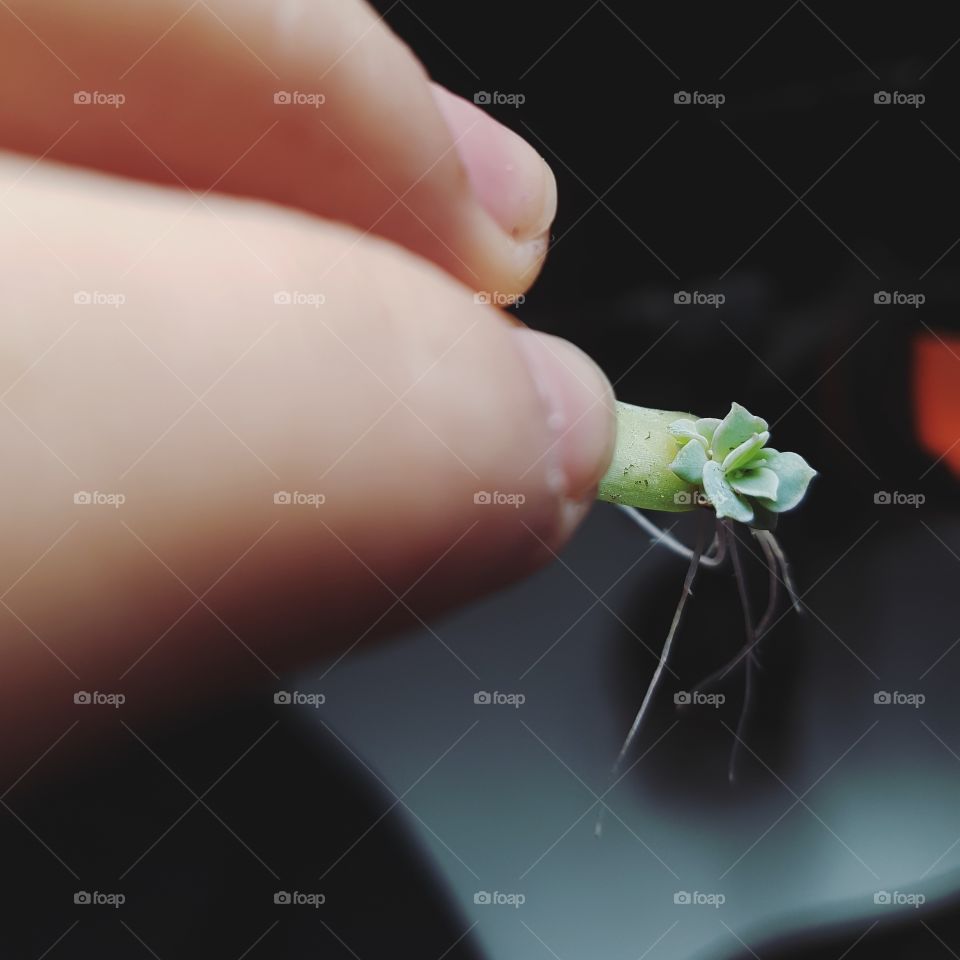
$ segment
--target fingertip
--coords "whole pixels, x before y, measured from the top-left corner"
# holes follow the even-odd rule
[[[549,232],[557,211],[557,187],[553,172],[541,155],[523,138],[470,102],[435,83],[430,86],[437,106],[453,138],[458,155],[467,173],[472,191],[480,204],[515,245],[521,272],[542,260],[549,240]]]
[[[560,338],[528,329],[513,329],[513,333],[541,400],[550,439],[549,454],[550,482],[566,501],[580,501],[593,490],[609,465],[615,442],[614,390],[600,367],[585,353],[573,344]]]

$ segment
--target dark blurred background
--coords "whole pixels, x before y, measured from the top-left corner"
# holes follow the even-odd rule
[[[548,267],[518,312],[527,323],[570,337],[603,363],[623,399],[657,407],[721,414],[734,393],[776,422],[778,441],[831,468],[826,483],[843,485],[819,498],[849,508],[884,484],[915,483],[919,472],[911,381],[916,337],[958,353],[935,340],[957,331],[960,150],[955,91],[960,65],[952,11],[935,4],[882,7],[859,3],[821,10],[805,3],[723,5],[586,3],[563,10],[513,2],[469,8],[420,1],[378,6],[440,82],[471,100],[478,91],[522,94],[524,104],[484,107],[535,144],[558,176],[560,205]],[[721,308],[675,305],[677,291],[723,294]],[[923,307],[874,304],[879,292],[925,295]],[[678,91],[724,95],[723,106],[675,104]],[[873,102],[879,92],[926,98],[920,107]],[[942,463],[924,478],[924,490],[947,490]]]
[[[724,711],[677,718],[667,686],[637,749],[645,759],[610,799],[621,813],[596,842],[591,814],[567,827],[609,785],[608,770],[654,668],[652,653],[671,619],[684,564],[655,550],[612,509],[601,507],[560,563],[525,585],[435,628],[470,668],[471,678],[426,635],[411,635],[392,651],[314,670],[298,684],[328,692],[329,711],[308,721],[261,698],[226,705],[167,734],[153,758],[136,744],[75,783],[29,786],[11,796],[1,846],[25,879],[3,899],[13,920],[0,935],[7,956],[39,957],[77,923],[61,951],[102,956],[545,957],[734,956],[790,959],[874,955],[941,957],[959,954],[960,716],[954,706],[960,622],[960,525],[957,514],[960,257],[960,22],[950,4],[640,4],[601,0],[562,7],[518,1],[466,5],[420,0],[376,4],[439,82],[471,100],[479,92],[523,95],[523,105],[485,107],[540,149],[557,175],[560,203],[548,268],[516,313],[527,323],[575,340],[604,366],[625,401],[721,416],[733,398],[772,421],[775,446],[800,451],[821,471],[806,506],[777,531],[793,563],[806,614],[784,616],[766,642],[737,785],[725,781],[743,677],[730,674]],[[704,575],[676,650],[677,683],[690,685],[722,663],[743,640],[732,579]],[[170,832],[123,881],[105,869],[99,889],[128,891],[123,926],[57,907],[77,886],[72,865],[95,877],[103,846],[150,838]],[[525,690],[526,713],[482,722],[488,732],[458,768],[399,801],[472,719],[471,689]],[[194,802],[264,729],[270,746],[251,753],[212,812]],[[527,895],[527,913],[476,912],[469,893],[493,887]],[[327,890],[323,911],[278,912],[268,900],[275,889]],[[694,886],[728,896],[728,912],[686,914],[669,896]],[[924,712],[882,710],[875,693],[924,692]],[[722,106],[674,103],[677,92],[725,95]],[[678,292],[723,295],[722,306],[675,303]],[[874,899],[896,890],[927,899],[921,909]],[[874,102],[880,91],[926,98],[922,106]],[[747,561],[755,604],[765,595],[764,570]],[[880,293],[924,296],[922,305],[876,302]],[[925,498],[921,507],[881,502],[883,492]],[[781,843],[761,859],[767,835]]]

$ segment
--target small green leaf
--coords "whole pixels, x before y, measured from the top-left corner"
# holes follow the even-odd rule
[[[742,523],[748,523],[753,519],[754,513],[749,503],[737,495],[724,475],[721,465],[715,461],[708,461],[703,468],[703,481],[704,491],[714,508],[718,518],[729,517]]]
[[[718,418],[701,418],[696,421],[695,425],[698,432],[708,443],[712,440],[716,429],[722,421]]]
[[[779,477],[779,485],[776,497],[768,500],[764,499],[763,504],[766,508],[776,513],[788,511],[800,503],[811,480],[817,472],[807,464],[803,457],[793,452],[782,452],[767,460],[766,466]]]
[[[695,439],[706,447],[706,441],[697,430],[697,425],[692,419],[681,418],[672,422],[668,427],[668,431],[677,441],[679,445],[685,445],[690,439]]]
[[[726,455],[722,462],[724,473],[728,473],[745,465],[752,460],[757,450],[761,447],[770,434],[754,434]]]
[[[779,477],[774,471],[762,466],[755,469],[743,471],[741,477],[729,476],[727,478],[734,491],[746,496],[765,498],[771,500],[776,500],[779,484]]]
[[[670,466],[671,471],[685,481],[692,484],[700,484],[702,480],[702,473],[704,465],[707,461],[707,454],[703,443],[688,443],[680,449],[681,450]]]
[[[764,433],[769,428],[766,421],[749,413],[744,407],[737,403],[733,403],[730,410],[715,430],[712,440],[713,458],[722,461],[728,453],[750,438],[754,434]]]

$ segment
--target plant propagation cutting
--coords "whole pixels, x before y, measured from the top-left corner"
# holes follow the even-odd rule
[[[723,419],[694,417],[617,402],[617,443],[612,463],[599,485],[598,498],[616,504],[661,544],[690,560],[679,601],[657,666],[612,771],[615,778],[639,732],[666,664],[698,568],[720,566],[729,554],[736,580],[744,618],[746,642],[733,659],[697,685],[696,692],[713,684],[741,663],[745,663],[744,698],[728,769],[729,780],[734,780],[737,752],[751,700],[755,648],[773,622],[781,582],[785,585],[795,609],[800,610],[784,553],[773,534],[778,514],[799,506],[815,473],[800,455],[767,447],[770,436],[767,422],[735,402]],[[702,507],[713,510],[716,523],[710,548],[704,551],[705,534],[702,530],[697,544],[692,550],[649,521],[639,510],[686,511]],[[759,621],[752,621],[743,569],[737,547],[737,523],[745,525],[758,544],[767,564],[769,585],[767,606]]]

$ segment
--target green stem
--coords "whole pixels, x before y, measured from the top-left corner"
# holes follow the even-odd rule
[[[690,510],[695,506],[694,487],[677,477],[669,468],[680,448],[666,428],[674,421],[692,414],[650,409],[617,401],[617,440],[613,461],[599,485],[598,499],[648,509],[675,512]]]

